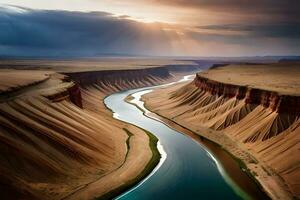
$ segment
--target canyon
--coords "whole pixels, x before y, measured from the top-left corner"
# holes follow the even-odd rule
[[[208,70],[197,73],[213,63],[212,62],[190,61],[126,61],[122,64],[106,60],[102,64],[86,61],[77,64],[67,61],[60,61],[54,63],[35,60],[31,66],[29,61],[19,61],[10,65],[6,62],[0,64],[1,68],[6,65],[15,69],[0,69],[1,86],[0,99],[0,154],[1,172],[0,191],[5,199],[76,199],[80,198],[91,199],[98,197],[108,198],[117,195],[128,187],[127,183],[134,183],[136,177],[143,173],[148,163],[157,162],[150,144],[150,138],[144,130],[113,118],[112,113],[103,102],[105,97],[116,92],[137,88],[157,85],[173,81],[186,74],[196,74],[195,79],[188,83],[180,83],[166,87],[156,89],[152,92],[143,96],[147,108],[161,116],[162,120],[167,118],[183,128],[190,130],[196,134],[218,144],[233,156],[256,182],[272,199],[286,199],[299,198],[299,147],[300,107],[299,62],[265,64],[243,63],[228,64],[221,62],[213,66]]]
[[[152,150],[149,145],[149,137],[143,130],[131,125],[112,118],[112,114],[103,103],[103,99],[108,95],[120,91],[135,88],[160,84],[174,79],[176,74],[195,72],[201,68],[197,65],[181,65],[177,65],[133,67],[122,69],[106,70],[99,67],[90,71],[82,70],[71,70],[63,72],[54,71],[55,67],[47,70],[39,69],[35,70],[33,75],[22,79],[22,73],[19,69],[11,71],[11,75],[7,76],[7,68],[0,71],[8,80],[18,80],[7,85],[0,95],[0,137],[1,149],[0,153],[1,173],[0,190],[3,198],[12,199],[76,199],[75,192],[84,190],[91,184],[97,183],[97,191],[87,191],[84,195],[87,200],[109,194],[110,191],[126,186],[126,182],[131,182],[142,173],[148,163],[154,159]],[[123,178],[113,178],[117,176]]]

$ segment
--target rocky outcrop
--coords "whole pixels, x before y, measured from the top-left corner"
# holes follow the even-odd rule
[[[261,105],[266,108],[270,108],[273,111],[280,113],[285,113],[297,115],[300,115],[300,96],[281,95],[276,92],[242,86],[224,83],[208,79],[197,74],[194,82],[197,87],[213,95],[223,96],[229,98],[235,97],[240,100],[245,99],[246,104],[254,104]]]
[[[82,101],[81,91],[79,85],[77,84],[72,84],[71,86],[64,89],[63,90],[53,94],[47,95],[43,95],[47,98],[53,102],[58,102],[64,100],[68,100],[70,101],[77,106],[81,108],[83,108]]]
[[[73,86],[69,88],[68,87],[68,92],[70,101],[76,105],[81,108],[83,108],[82,102],[82,98],[80,88],[78,84],[74,84],[74,86]]]

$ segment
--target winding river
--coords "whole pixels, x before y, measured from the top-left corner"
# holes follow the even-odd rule
[[[261,196],[254,196],[240,186],[231,178],[215,156],[203,145],[189,137],[169,127],[157,119],[150,118],[144,115],[142,111],[135,106],[124,101],[129,94],[135,98],[131,101],[147,112],[151,112],[144,108],[143,103],[140,99],[142,95],[151,91],[151,89],[158,87],[163,87],[180,82],[189,80],[193,76],[186,76],[182,79],[174,83],[159,86],[149,87],[131,90],[113,94],[105,98],[105,103],[114,113],[114,117],[118,119],[138,126],[151,132],[159,139],[158,148],[162,156],[159,164],[146,178],[131,189],[116,198],[119,200],[132,200],[136,199],[141,200],[157,200],[161,199],[165,200],[172,199],[200,199],[221,200],[226,199],[230,200],[241,199],[256,199]],[[238,168],[235,173],[245,173]],[[258,194],[261,191],[257,189]]]

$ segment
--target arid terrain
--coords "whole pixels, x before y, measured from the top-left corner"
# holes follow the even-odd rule
[[[0,156],[1,176],[0,187],[1,197],[5,199],[76,199],[80,198],[89,199],[101,196],[126,184],[142,173],[148,163],[153,157],[153,149],[150,149],[148,135],[140,129],[112,118],[112,113],[103,105],[103,98],[109,94],[122,90],[159,84],[174,78],[173,74],[191,71],[199,70],[198,66],[191,62],[161,61],[152,64],[146,61],[117,61],[113,65],[112,61],[85,63],[83,65],[65,61],[49,62],[44,66],[45,61],[27,61],[5,61],[1,62],[0,79],[0,141],[1,145]]]
[[[267,193],[274,199],[291,199],[300,197],[300,149],[300,123],[299,119],[300,113],[300,63],[294,62],[280,62],[275,64],[251,64],[215,65],[209,70],[198,73],[193,81],[155,90],[143,97],[147,108],[161,116],[167,118],[199,135],[217,143],[246,165],[249,171]]]
[[[33,59],[35,60],[27,59],[20,59],[16,60],[12,59],[4,59],[0,60],[0,68],[19,69],[30,70],[52,70],[58,72],[72,72],[95,71],[112,70],[129,69],[133,69],[150,68],[163,66],[176,65],[195,65],[195,63],[191,61],[187,60],[176,60],[173,58],[165,59],[167,58],[151,58],[135,57],[131,58],[123,57],[105,57],[101,58],[91,58],[63,59],[59,60],[55,59]]]
[[[228,65],[223,61],[207,70],[197,73],[209,65],[213,61],[192,61],[129,59],[105,59],[101,61],[97,60],[4,60],[0,62],[0,147],[1,178],[0,185],[1,197],[9,199],[91,199],[98,197],[109,198],[119,193],[146,175],[148,164],[158,162],[158,158],[153,156],[156,149],[150,148],[150,136],[144,130],[112,118],[112,113],[102,102],[107,95],[123,90],[156,85],[172,81],[186,74],[196,74],[195,79],[188,83],[181,83],[156,90],[144,96],[147,108],[161,116],[167,118],[199,135],[219,144],[228,152],[245,164],[252,176],[273,199],[289,199],[300,196],[299,191],[299,141],[300,89],[299,91],[300,64],[295,62],[281,62],[274,64],[243,64],[239,62]]]

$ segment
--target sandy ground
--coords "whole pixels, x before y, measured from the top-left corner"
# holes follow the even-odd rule
[[[300,140],[299,118],[292,115],[276,113],[269,109],[259,105],[248,105],[242,100],[213,95],[199,89],[192,83],[188,84],[179,84],[163,89],[158,89],[153,92],[148,94],[143,97],[146,102],[146,106],[152,111],[177,123],[208,139],[213,141],[219,144],[235,156],[243,161],[257,180],[270,195],[273,199],[290,199],[293,197],[299,197],[300,170],[299,169],[299,146]],[[237,84],[237,80],[243,81],[251,76],[250,81],[253,86],[254,82],[253,69],[245,68],[234,67],[217,69],[202,74],[208,74],[214,78],[219,77],[224,73],[224,80],[228,80],[228,77],[235,80],[234,83]],[[288,93],[295,93],[294,84],[295,78],[288,79],[290,73],[285,73],[286,67],[282,73],[285,77],[286,82],[291,81],[291,88]],[[276,88],[276,82],[284,83],[276,79],[269,78],[273,89]],[[258,76],[258,87],[263,79],[263,74]],[[254,135],[257,135],[257,139],[251,141],[246,139]],[[278,91],[287,94],[281,89],[284,87],[278,86]],[[278,67],[274,72],[274,77],[278,76]],[[230,74],[229,72],[238,68],[238,72],[234,71]],[[266,134],[268,139],[261,140]],[[216,76],[213,76],[213,71],[216,71]],[[282,130],[281,126],[289,128]],[[265,66],[264,70],[271,69]],[[270,82],[265,79],[266,85]],[[291,70],[297,70],[293,66]],[[244,74],[241,79],[240,73]],[[290,85],[285,82],[285,86]],[[272,77],[270,73],[267,76]],[[249,74],[247,78],[245,74]]]
[[[49,78],[49,73],[51,72],[44,71],[24,70],[15,70],[1,69],[0,72],[0,93],[7,91],[10,91],[19,88],[37,83],[44,81]]]

